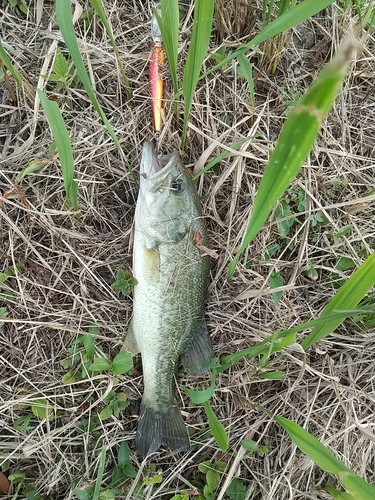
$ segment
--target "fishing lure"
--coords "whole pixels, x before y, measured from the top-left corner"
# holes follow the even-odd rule
[[[151,34],[154,44],[150,58],[149,76],[151,99],[152,111],[154,127],[156,133],[159,134],[161,130],[162,122],[161,110],[162,108],[163,86],[163,80],[160,74],[160,68],[164,63],[164,52],[160,29],[155,15],[153,15],[151,21]]]

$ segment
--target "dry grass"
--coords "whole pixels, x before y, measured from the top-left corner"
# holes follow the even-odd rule
[[[257,405],[296,421],[316,436],[353,470],[374,484],[375,330],[364,331],[349,321],[334,334],[311,349],[304,360],[295,350],[287,350],[267,367],[284,371],[285,381],[260,379],[246,359],[218,378],[213,407],[230,436],[230,449],[224,455],[212,441],[198,437],[207,424],[202,408],[190,407],[186,395],[179,393],[180,404],[193,431],[193,452],[179,457],[165,451],[140,464],[133,441],[142,381],[141,376],[120,376],[118,389],[127,393],[131,405],[119,416],[99,423],[95,437],[78,429],[83,420],[97,416],[104,393],[113,387],[113,378],[103,374],[69,386],[61,383],[65,371],[60,364],[71,342],[93,322],[101,328],[96,344],[112,357],[120,350],[132,309],[131,298],[118,298],[111,289],[117,268],[131,268],[132,226],[136,189],[115,147],[81,89],[72,88],[69,96],[48,85],[49,97],[57,99],[72,140],[79,191],[80,215],[76,218],[65,205],[62,179],[57,159],[21,182],[22,193],[8,193],[16,176],[30,161],[47,156],[51,135],[44,116],[19,88],[13,87],[18,100],[14,103],[5,84],[0,84],[0,271],[19,263],[22,271],[1,287],[14,293],[14,301],[6,303],[10,319],[0,330],[0,462],[10,459],[10,472],[25,472],[45,499],[72,499],[76,479],[81,486],[95,481],[98,467],[97,447],[106,446],[108,456],[103,483],[109,479],[121,441],[127,440],[132,450],[131,461],[142,477],[150,473],[150,461],[162,475],[163,483],[144,489],[145,499],[169,498],[167,494],[187,489],[193,493],[204,478],[196,466],[204,460],[223,460],[229,465],[215,496],[220,500],[232,478],[237,476],[246,486],[248,500],[329,499],[321,485],[331,479],[293,447],[289,438]],[[293,234],[295,250],[287,250],[274,221],[267,223],[244,257],[252,263],[248,269],[241,265],[231,282],[226,280],[227,265],[239,245],[262,172],[284,121],[281,86],[303,93],[350,27],[350,15],[339,17],[334,6],[307,23],[308,31],[299,29],[289,33],[275,76],[269,76],[258,68],[255,56],[256,104],[250,105],[247,86],[232,66],[209,77],[197,91],[190,119],[189,152],[184,159],[187,165],[201,164],[224,146],[253,134],[258,136],[222,163],[220,176],[210,172],[198,181],[199,191],[208,196],[204,204],[212,246],[221,256],[214,263],[206,313],[217,356],[253,345],[275,331],[318,316],[333,293],[335,282],[351,274],[334,268],[339,255],[361,263],[360,249],[371,250],[375,246],[374,195],[364,198],[374,185],[375,103],[374,99],[375,41],[369,38],[360,58],[356,61],[296,185],[307,194],[308,203]],[[140,0],[104,4],[135,96],[127,102],[113,53],[100,22],[95,21],[88,31],[81,20],[76,27],[84,57],[103,107],[117,134],[130,164],[137,170],[143,141],[152,137],[147,68],[150,47],[148,11]],[[56,25],[53,3],[46,2],[39,25],[32,7],[28,19],[6,4],[0,32],[5,49],[34,86],[53,41],[61,39]],[[277,241],[284,249],[270,262],[280,271],[286,285],[283,300],[275,307],[266,278],[271,270],[264,262],[265,247]],[[46,398],[54,416],[50,421],[31,419],[34,428],[26,434],[14,429],[13,421],[31,410],[23,405],[38,398]],[[171,104],[166,104],[164,112],[166,124],[158,144],[162,151],[179,146]],[[267,456],[245,455],[239,443],[245,437],[269,448]],[[324,227],[313,228],[309,215],[322,210],[329,222]],[[181,57],[186,53],[191,23],[189,19],[182,24]],[[346,224],[354,225],[351,232],[335,242],[333,234]],[[309,259],[320,274],[315,282],[305,275]],[[125,484],[121,498],[134,498],[131,479]],[[254,30],[259,29],[259,11],[255,12]],[[180,376],[179,386],[192,383]]]

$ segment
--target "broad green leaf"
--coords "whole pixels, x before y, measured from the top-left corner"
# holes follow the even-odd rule
[[[52,70],[57,75],[61,77],[65,77],[70,74],[69,73],[69,64],[67,60],[63,54],[59,51],[58,51],[55,58]]]
[[[240,53],[237,57],[240,67],[242,75],[245,77],[248,83],[250,95],[250,102],[253,104],[255,101],[254,87],[254,83],[252,73],[252,67],[248,59],[244,53]]]
[[[213,396],[215,387],[215,379],[213,376],[212,379],[210,387],[207,389],[199,391],[196,391],[185,388],[185,392],[187,393],[191,400],[194,404],[201,404],[207,401]]]
[[[183,85],[183,93],[185,106],[184,113],[183,133],[182,144],[185,145],[187,130],[189,115],[197,83],[204,59],[206,55],[210,39],[213,16],[214,4],[214,0],[196,0],[194,12],[194,20],[191,38],[186,62],[184,70]]]
[[[253,239],[267,218],[273,206],[297,175],[315,140],[322,122],[329,110],[347,72],[355,42],[347,40],[341,47],[331,62],[327,64],[293,110],[289,114],[276,146],[270,157],[269,162],[263,175],[254,204],[247,230],[240,248],[229,266],[228,276],[232,277],[236,265],[242,253]]]
[[[132,354],[126,351],[123,351],[116,355],[112,363],[112,370],[114,374],[120,375],[125,373],[129,371],[133,366],[133,358]]]
[[[127,463],[122,467],[122,471],[125,476],[134,478],[137,476],[137,472],[133,466],[129,463]]]
[[[279,272],[274,272],[270,275],[269,280],[271,288],[275,288],[280,287],[284,285],[283,279],[281,277]],[[273,292],[272,295],[274,304],[277,305],[281,299],[283,294],[283,291]]]
[[[350,224],[343,226],[341,229],[334,234],[334,239],[336,240],[350,232],[353,227],[353,224]]]
[[[100,371],[109,370],[112,368],[112,364],[108,359],[104,358],[96,358],[95,362],[90,365],[89,364],[88,370],[91,371]]]
[[[56,12],[58,24],[67,47],[77,70],[80,78],[93,105],[106,127],[109,134],[119,150],[121,157],[124,157],[123,151],[120,143],[95,94],[91,86],[90,81],[83,62],[78,45],[74,30],[71,11],[71,0],[56,0]],[[134,182],[138,185],[137,181],[129,164],[125,162]]]
[[[346,257],[340,257],[337,261],[335,265],[335,267],[339,270],[344,271],[355,268],[356,266],[356,264],[353,259]]]
[[[11,73],[14,78],[21,87],[23,82],[21,76],[12,63],[7,53],[4,49],[0,39],[0,58]]]
[[[50,405],[45,398],[42,398],[31,401],[31,405],[32,413],[37,417],[40,419],[52,420],[53,418],[53,410]]]
[[[220,483],[220,475],[216,470],[210,469],[209,469],[206,474],[206,478],[207,484],[211,490],[211,491],[215,491]]]
[[[129,447],[126,441],[123,441],[120,446],[119,448],[118,457],[118,464],[120,467],[124,467],[129,461]]]
[[[317,439],[304,429],[294,422],[283,417],[275,416],[275,420],[284,428],[298,448],[319,466],[323,470],[330,473],[337,474],[344,487],[358,500],[373,500],[375,497],[375,489],[363,479],[355,474],[340,461]]]
[[[96,12],[99,16],[105,28],[107,34],[110,40],[115,53],[116,59],[120,69],[122,76],[124,84],[125,84],[128,95],[130,97],[132,93],[128,79],[126,75],[124,67],[120,57],[118,48],[110,25],[105,13],[101,0],[90,0],[90,1]]]
[[[331,333],[342,323],[343,319],[339,318],[329,320],[328,317],[335,311],[344,311],[350,309],[354,309],[366,294],[375,284],[375,253],[373,253],[353,274],[338,291],[325,308],[321,315],[321,319],[326,319],[326,322],[314,328],[308,336],[302,343],[302,347],[306,350],[312,345]]]
[[[237,478],[233,478],[231,482],[226,491],[226,495],[232,500],[245,500],[246,498],[246,487],[244,483],[238,479]]]
[[[215,440],[218,445],[223,452],[227,451],[229,444],[228,437],[224,427],[218,419],[214,413],[208,400],[204,402],[204,407],[209,425],[210,429]]]
[[[60,159],[67,201],[72,204],[73,210],[78,211],[78,205],[77,192],[78,186],[76,182],[73,178],[74,172],[74,162],[71,144],[68,132],[58,106],[56,102],[48,100],[45,93],[38,88],[38,94],[45,113],[53,134]]]

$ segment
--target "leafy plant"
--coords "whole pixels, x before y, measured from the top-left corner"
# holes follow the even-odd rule
[[[116,280],[112,285],[111,283],[111,288],[118,294],[122,293],[122,295],[127,296],[131,293],[131,290],[133,286],[137,285],[137,279],[130,277],[128,272],[122,269],[118,269],[116,272]]]
[[[133,358],[132,354],[126,351],[123,351],[116,355],[112,362],[106,357],[99,357],[95,358],[94,362],[87,367],[89,371],[99,372],[108,370],[112,371],[115,375],[120,375],[130,371],[133,366]]]
[[[35,489],[33,485],[32,480],[27,477],[26,473],[22,472],[17,472],[9,475],[8,479],[13,486],[13,493],[12,500],[17,500],[18,498],[25,497],[29,500],[42,500],[42,495],[38,493]]]
[[[20,11],[24,13],[26,16],[28,13],[28,5],[26,1],[27,0],[8,0],[9,3],[11,7],[18,7]]]
[[[128,402],[125,393],[122,392],[118,393],[112,390],[103,400],[103,402],[105,405],[103,409],[101,410],[99,415],[101,420],[105,420],[110,418],[112,416],[119,417],[121,411],[127,407],[129,403]]]
[[[288,88],[286,91],[284,86],[283,85],[280,89],[281,95],[281,99],[283,104],[286,108],[283,113],[287,117],[294,108],[298,102],[299,98],[300,98],[299,93],[292,88]]]
[[[227,466],[226,462],[218,461],[214,463],[207,461],[198,465],[198,469],[201,473],[205,474],[205,479],[206,483],[203,488],[203,497],[198,497],[203,500],[205,499],[209,500],[213,500],[215,492],[218,487],[220,483],[222,474],[226,471]]]
[[[68,349],[69,357],[59,362],[64,369],[74,368],[63,376],[62,381],[65,384],[73,383],[78,380],[82,380],[88,377],[88,368],[93,362],[95,354],[95,349],[94,340],[92,335],[98,331],[96,327],[91,326],[89,329],[89,334],[78,336],[76,340],[73,341]]]
[[[70,86],[73,80],[74,76],[70,71],[70,65],[68,61],[59,49],[56,54],[52,68],[52,71],[48,78],[48,82],[54,82],[56,85],[56,91],[62,88],[66,91],[69,91]]]

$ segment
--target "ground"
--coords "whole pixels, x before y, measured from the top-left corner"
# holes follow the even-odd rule
[[[79,203],[78,215],[66,202],[59,157],[49,151],[53,139],[41,106],[34,108],[34,97],[39,75],[50,71],[57,48],[70,60],[56,22],[54,2],[31,2],[28,17],[5,1],[0,28],[2,44],[27,83],[31,93],[3,80],[0,84],[0,272],[12,274],[0,286],[7,318],[0,330],[0,465],[7,474],[22,474],[17,498],[32,498],[30,489],[51,500],[76,498],[74,489],[93,485],[102,471],[102,498],[111,498],[109,485],[121,443],[126,440],[130,449],[130,463],[139,476],[123,480],[117,498],[169,498],[186,489],[192,499],[204,489],[206,478],[197,466],[205,461],[227,463],[215,493],[217,499],[229,498],[226,488],[236,477],[246,490],[236,499],[330,499],[322,485],[338,483],[299,451],[284,432],[262,408],[296,421],[326,445],[339,459],[369,482],[375,484],[374,413],[374,371],[375,331],[370,319],[347,320],[339,329],[303,354],[297,343],[261,365],[258,358],[244,359],[217,377],[212,407],[229,434],[229,450],[222,452],[207,430],[207,418],[201,405],[192,406],[182,387],[199,388],[199,383],[178,373],[178,401],[192,436],[192,453],[177,456],[165,450],[143,462],[135,451],[134,436],[142,387],[142,372],[138,360],[134,372],[116,376],[109,371],[98,371],[88,377],[73,372],[67,361],[75,351],[78,364],[90,349],[80,337],[90,331],[97,351],[113,359],[120,351],[132,311],[132,297],[119,295],[112,287],[118,268],[131,272],[133,214],[138,188],[71,67],[72,79],[65,89],[41,78],[41,86],[60,107],[73,148]],[[375,105],[374,95],[375,51],[373,35],[366,38],[301,173],[242,258],[232,279],[227,280],[227,268],[241,241],[260,179],[289,110],[312,82],[354,23],[354,13],[332,6],[285,34],[285,38],[260,47],[261,54],[249,54],[255,83],[255,103],[251,102],[247,82],[234,61],[199,83],[189,120],[188,149],[182,154],[185,164],[197,170],[234,142],[252,136],[249,141],[196,181],[208,227],[210,248],[219,254],[212,262],[206,313],[215,354],[220,357],[254,345],[275,332],[318,317],[330,298],[375,247],[374,202]],[[127,161],[137,175],[143,141],[153,139],[148,82],[148,63],[151,45],[148,3],[138,0],[103,2],[134,95],[128,98],[111,45],[100,21],[93,14],[88,2],[82,1],[83,13],[75,25],[80,49],[98,98],[118,137]],[[229,51],[251,39],[261,28],[261,3],[252,5],[233,0],[218,5],[210,52],[222,45]],[[164,127],[156,145],[161,152],[179,148],[181,136],[175,122],[173,101],[165,102]],[[181,23],[179,69],[181,78],[193,20],[189,11]],[[240,442],[248,438],[269,449],[266,454],[246,453]],[[130,405],[117,413],[107,398],[124,392]],[[31,163],[46,158],[43,166],[14,185],[16,176]],[[281,299],[272,293],[269,281],[283,290]],[[172,96],[171,83],[166,69],[166,96]],[[108,405],[113,409],[108,418],[97,418]],[[279,380],[265,378],[269,372],[283,372]],[[100,449],[106,449],[106,463],[100,468]],[[143,478],[157,476],[157,484],[146,485]],[[208,55],[203,67],[210,68],[216,61]]]

